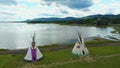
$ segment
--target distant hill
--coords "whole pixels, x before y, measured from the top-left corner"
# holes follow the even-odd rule
[[[73,20],[77,18],[71,17],[67,17],[65,18],[37,18],[30,20],[26,20],[27,22],[36,21],[64,21]]]
[[[104,17],[107,17],[111,19],[120,18],[120,14],[118,15],[109,14],[103,15],[100,14],[96,15],[92,15],[84,17],[82,18],[87,19],[96,18],[100,18],[100,19]]]
[[[120,14],[116,15],[110,14],[103,15],[99,14],[95,15],[92,15],[80,18],[71,17],[61,18],[38,18],[30,19],[26,20],[26,22],[30,23],[28,22],[33,23],[46,22],[53,22],[56,21],[54,22],[58,21],[56,22],[63,21],[70,21],[77,20],[90,19],[96,18],[99,19],[103,19],[101,18],[106,17],[110,19],[116,19],[120,18]]]

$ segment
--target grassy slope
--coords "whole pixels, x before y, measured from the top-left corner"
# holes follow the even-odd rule
[[[9,49],[0,49],[0,53],[2,51],[7,51]]]
[[[104,39],[103,39],[98,38],[94,39],[90,41],[86,42],[86,44],[87,46],[94,45],[104,44],[109,43],[114,43],[119,41],[116,41],[106,40]]]
[[[87,62],[89,61],[85,60],[79,61],[77,60],[80,60],[80,57],[72,55],[71,52],[72,49],[70,48],[71,49],[62,50],[51,52],[47,51],[43,52],[44,58],[40,61],[34,63],[24,62],[23,57],[24,59],[24,55],[20,54],[22,55],[15,55],[17,56],[9,55],[0,55],[0,68],[15,68],[23,66],[23,68],[26,67],[33,67],[37,66],[38,68],[40,67],[44,67],[59,68],[118,68],[120,67],[119,63],[120,65],[120,55],[119,56],[115,56],[107,58],[98,58],[101,56],[107,56],[116,54],[120,54],[120,50],[120,46],[101,46],[99,47],[90,47],[88,48],[90,52],[90,56],[89,54],[90,58],[91,58],[96,61]],[[101,43],[99,44],[104,44],[100,42],[102,41],[102,40],[98,42],[96,40],[95,42],[97,42],[96,44]],[[93,44],[94,42],[94,39],[91,43],[89,41],[89,44]],[[65,63],[63,62],[70,62],[70,63],[63,64]],[[78,62],[72,62],[73,61],[77,61]],[[61,65],[59,64],[64,63]],[[106,41],[105,43],[107,43]]]
[[[63,64],[62,66],[60,65],[54,65],[54,63],[60,63],[70,61],[79,60],[80,58],[80,57],[72,55],[71,53],[71,49],[67,49],[65,50],[61,50],[53,52],[49,52],[47,51],[42,54],[44,54],[44,58],[42,60],[35,63],[31,63],[33,64],[39,66],[37,67],[44,66],[42,67],[47,66],[48,66],[52,65],[52,68],[54,67],[57,68],[59,68],[57,67],[62,68],[64,65],[64,68],[68,68],[79,67],[84,68],[82,67],[88,68],[92,67],[99,68],[114,68],[112,67],[116,68],[120,66],[119,64],[120,62],[120,55],[118,56],[113,57],[109,58],[100,58],[95,60],[97,61],[93,62],[88,62],[83,60],[83,61],[76,62],[67,64]],[[25,56],[23,55],[19,55],[15,56],[9,55],[1,55],[0,58],[3,58],[1,59],[0,60],[3,63],[0,63],[0,66],[3,68],[10,68],[8,67],[13,68],[20,67],[24,65],[27,65],[28,63],[29,62],[24,62],[23,57]],[[94,57],[104,56],[106,55],[119,54],[120,52],[120,46],[103,46],[99,47],[90,47],[89,49],[91,54],[89,55],[95,59]],[[29,68],[29,65],[28,66]]]
[[[57,65],[50,68],[120,68],[120,64],[119,66],[120,62],[120,59],[119,61],[120,57],[120,56],[115,56],[117,57],[105,58],[100,58],[95,60],[97,61],[89,62],[83,61],[71,63],[62,65]]]
[[[113,33],[116,33],[118,31],[120,34],[120,24],[118,25],[113,25],[113,26],[115,29],[116,30],[111,32]]]

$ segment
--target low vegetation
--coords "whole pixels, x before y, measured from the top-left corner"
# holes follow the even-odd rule
[[[116,24],[118,25],[111,25],[113,26],[115,30],[110,33],[120,33],[120,24]]]
[[[86,42],[86,45],[96,45],[108,43],[119,42],[117,41],[108,40],[100,38],[95,38],[97,39],[94,39],[90,41]]]
[[[32,24],[37,23],[55,23],[65,25],[63,24],[68,25],[72,24],[75,25],[73,24],[82,25],[88,25],[101,26],[106,26],[112,24],[120,24],[120,15],[90,15],[92,16],[88,16],[80,18],[74,18],[67,20],[69,19],[63,18],[62,21],[60,17],[60,19],[55,19],[54,21],[51,17],[52,20],[47,20],[50,18],[47,19],[46,17],[46,20],[43,20],[38,18],[38,20],[35,19],[26,21],[26,22],[30,23],[34,23]]]
[[[8,51],[8,49],[0,49],[0,53],[2,51]]]
[[[120,33],[120,25],[119,27],[115,27],[115,31],[119,33]]]
[[[0,55],[0,68],[120,68],[120,64],[119,66],[120,60],[119,61],[120,57],[120,47],[118,43],[118,45],[110,46],[100,46],[100,44],[111,43],[115,43],[112,41],[107,41],[99,39],[95,39],[97,40],[94,40],[90,42],[86,42],[87,46],[97,44],[95,45],[99,45],[99,47],[88,47],[88,48],[90,52],[90,54],[89,55],[84,57],[80,57],[76,56],[71,53],[72,48],[64,49],[65,50],[51,51],[47,51],[47,50],[43,52],[44,58],[37,62],[25,62],[23,58],[24,58],[25,55],[24,54],[14,55],[9,54],[5,55]],[[59,45],[55,44],[52,46],[50,47],[54,47],[58,46],[59,48]],[[51,46],[44,46],[48,48]],[[102,43],[103,42],[105,43]],[[71,45],[72,47],[72,44]]]
[[[39,61],[34,63],[32,62],[25,62],[23,59],[24,55],[18,55],[14,56],[10,55],[0,55],[0,67],[3,68],[16,68],[23,67],[21,68],[30,67],[35,67],[37,66],[38,68],[40,67],[45,68],[43,67],[58,68],[63,68],[64,65],[64,68],[70,68],[77,67],[84,68],[82,67],[87,68],[92,68],[90,67],[98,68],[102,67],[103,68],[119,68],[120,58],[120,54],[119,56],[120,50],[120,46],[103,46],[99,47],[90,47],[89,49],[90,53],[91,54],[85,57],[81,58],[72,54],[71,53],[71,49],[62,50],[51,52],[47,51],[43,52],[44,57],[43,59]],[[117,53],[118,55],[116,55]],[[112,54],[113,56],[111,56]],[[116,56],[114,56],[115,54]],[[109,57],[110,56],[112,57]]]
[[[56,44],[52,44],[50,45],[38,46],[38,48],[47,48],[56,47],[60,47],[62,45]]]

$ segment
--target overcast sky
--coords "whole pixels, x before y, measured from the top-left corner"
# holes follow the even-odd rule
[[[120,14],[120,0],[0,0],[0,21],[15,20],[24,20],[29,19],[38,18],[45,17],[43,18],[54,17],[80,17],[96,14]]]

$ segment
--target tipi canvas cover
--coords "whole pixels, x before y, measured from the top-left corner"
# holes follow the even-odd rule
[[[89,52],[86,46],[85,45],[84,40],[80,34],[78,32],[78,39],[79,41],[75,43],[74,48],[73,46],[72,54],[80,56],[84,56],[89,54]]]
[[[37,47],[33,48],[34,47],[29,47],[29,48],[25,57],[24,56],[24,60],[29,61],[33,61],[33,62],[41,59],[43,56],[39,49]],[[36,58],[33,58],[34,55]],[[32,52],[32,50],[33,50],[33,51]]]
[[[29,61],[35,62],[36,61],[42,58],[43,56],[39,49],[37,49],[39,48],[35,46],[36,42],[35,44],[35,33],[32,39],[33,40],[31,44],[32,44],[31,48],[30,46],[25,57],[24,56],[24,60]]]

